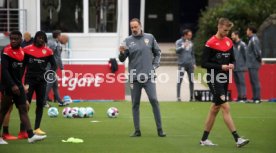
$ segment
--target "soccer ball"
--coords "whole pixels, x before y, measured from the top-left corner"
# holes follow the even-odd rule
[[[78,111],[79,118],[80,116],[82,118],[87,116],[86,108],[82,107],[80,107]]]
[[[64,104],[65,103],[67,103],[68,104],[73,102],[70,96],[67,95],[63,97]]]
[[[65,107],[62,112],[63,116],[66,118],[70,117],[69,116],[69,112],[70,114],[71,108],[69,107]]]
[[[94,109],[91,107],[86,107],[86,111],[87,117],[93,117],[94,113]]]
[[[78,118],[79,117],[78,112],[78,108],[74,107],[70,109],[68,116],[68,118]]]
[[[73,114],[72,114],[72,112],[70,111],[71,114],[73,115],[72,117],[75,118],[79,117],[79,114],[78,115],[79,107],[74,107],[70,109],[73,110]],[[77,114],[74,114],[76,112]],[[71,116],[70,117],[71,117]]]
[[[110,118],[116,118],[119,114],[119,110],[118,109],[114,107],[110,107],[107,111],[107,116]]]
[[[57,117],[59,113],[57,108],[55,107],[50,107],[48,110],[48,116],[51,117]]]

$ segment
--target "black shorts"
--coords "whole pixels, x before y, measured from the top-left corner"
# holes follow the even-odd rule
[[[11,97],[11,99],[16,106],[17,107],[20,105],[25,105],[26,103],[26,95],[23,87],[22,86],[20,87],[19,88],[21,94],[19,95],[14,94],[11,90],[12,89],[4,89],[2,93],[4,94],[1,96],[5,97],[3,96]],[[7,98],[3,98],[1,99],[5,99]],[[2,102],[4,102],[3,100]]]
[[[207,75],[207,81],[208,81],[207,83],[212,94],[213,94],[213,98],[212,102],[216,104],[214,105],[220,105],[228,101],[227,100],[227,98],[226,100],[228,87],[229,80],[228,78],[225,80],[220,82],[214,79],[212,81],[210,76],[209,78]]]

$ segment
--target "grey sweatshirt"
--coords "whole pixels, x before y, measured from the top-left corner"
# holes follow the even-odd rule
[[[58,41],[54,39],[50,39],[48,42],[48,47],[51,48],[54,54],[54,56],[57,66],[61,69],[63,69],[63,65],[61,57],[62,50],[62,46],[61,45],[59,41],[58,43]]]
[[[261,59],[261,52],[260,43],[258,38],[256,34],[253,35],[253,36],[249,38],[248,47],[247,46],[246,60],[247,58],[246,63],[248,68],[258,68],[260,67]]]
[[[119,56],[119,61],[124,62],[128,56],[129,59],[129,68],[130,82],[135,81],[137,81],[137,76],[142,80],[156,77],[152,74],[156,68],[159,67],[161,55],[161,51],[153,35],[148,33],[142,33],[141,35],[137,36],[135,36],[131,35],[124,40],[124,42],[126,45],[126,49],[124,53],[120,53]]]
[[[195,65],[195,58],[193,49],[193,45],[192,41],[186,39],[186,40],[183,38],[181,38],[177,40],[175,44],[176,44],[176,52],[178,56],[178,65],[181,66],[188,66]],[[185,48],[184,44],[187,43],[187,45]]]
[[[235,64],[234,71],[245,71],[246,69],[246,52],[247,48],[246,44],[242,41],[241,40],[237,42],[234,42],[233,48],[234,52],[235,59],[234,66]]]

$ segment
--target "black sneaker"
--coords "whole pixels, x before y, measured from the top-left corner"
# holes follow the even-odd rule
[[[58,104],[60,108],[61,107],[65,106],[67,105],[63,102],[59,102]]]
[[[141,135],[141,131],[140,130],[136,130],[133,134],[130,135],[130,137],[140,137]]]
[[[159,137],[166,137],[166,133],[164,133],[162,129],[158,129],[157,132]]]
[[[48,97],[47,96],[47,101],[50,102],[54,101]]]

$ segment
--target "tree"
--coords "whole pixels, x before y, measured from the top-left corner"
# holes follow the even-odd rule
[[[204,46],[206,42],[211,36],[215,34],[217,30],[216,25],[217,27],[217,20],[221,17],[225,17],[230,19],[234,24],[233,30],[237,30],[240,31],[241,38],[246,41],[246,34],[245,32],[246,28],[249,24],[253,24],[258,28],[262,24],[264,20],[272,14],[276,12],[275,5],[276,7],[276,0],[229,0],[224,3],[213,8],[208,8],[200,14],[202,15],[199,20],[199,25],[198,23],[199,28],[194,39],[195,45],[195,52],[198,64],[201,62],[201,57]]]

